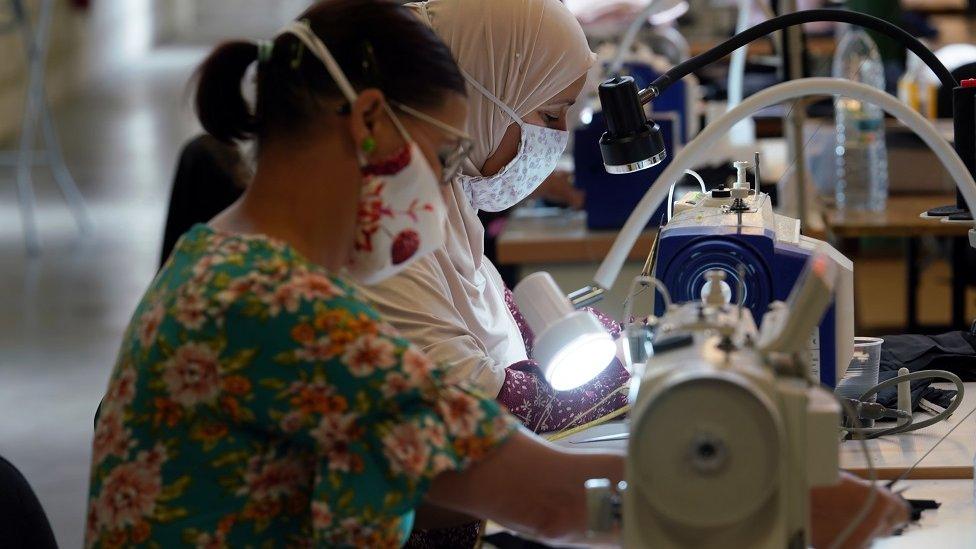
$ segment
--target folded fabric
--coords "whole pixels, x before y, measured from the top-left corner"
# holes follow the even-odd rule
[[[955,331],[937,335],[925,335],[909,334],[886,336],[882,345],[879,369],[879,383],[897,376],[898,369],[906,368],[911,372],[926,370],[944,370],[957,374],[963,381],[976,381],[976,338],[970,332]],[[922,399],[927,400],[938,406],[947,407],[958,392],[930,387],[935,379],[911,381],[912,411],[917,410]],[[891,387],[878,392],[878,402],[886,407],[893,408],[897,406],[897,387]]]
[[[976,381],[976,338],[968,332],[956,331],[938,335],[904,335],[884,336],[881,353],[880,371],[896,371],[904,366],[911,372],[936,369],[949,371],[956,374],[964,381]]]

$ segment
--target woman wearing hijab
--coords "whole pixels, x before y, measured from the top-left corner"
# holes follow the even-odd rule
[[[627,383],[628,374],[616,360],[594,381],[576,390],[556,393],[545,381],[532,357],[532,336],[494,265],[483,255],[484,229],[477,215],[479,210],[502,211],[524,199],[552,173],[568,141],[566,113],[579,94],[595,58],[575,17],[557,0],[434,0],[409,5],[451,49],[469,86],[467,128],[474,144],[460,174],[443,194],[449,211],[446,241],[442,247],[385,283],[366,289],[366,293],[387,320],[434,359],[450,365],[457,376],[469,380],[501,402],[535,432],[553,431],[603,415],[627,402],[625,394],[609,395]],[[605,318],[608,328],[615,337],[620,327]]]
[[[198,224],[183,236],[142,299],[125,334],[94,433],[86,541],[87,547],[401,547],[416,520],[431,520],[414,512],[425,503],[458,513],[487,518],[552,542],[583,542],[586,519],[584,483],[588,478],[622,479],[622,455],[561,451],[527,432],[493,400],[447,379],[446,373],[381,319],[354,287],[382,280],[441,244],[446,214],[439,187],[453,177],[467,147],[465,85],[448,49],[404,7],[385,0],[332,0],[316,4],[269,43],[227,42],[216,49],[200,68],[196,99],[198,117],[209,133],[224,142],[253,137],[258,145],[256,172],[243,197],[205,225]],[[253,111],[241,96],[242,78],[257,63],[257,99]]]

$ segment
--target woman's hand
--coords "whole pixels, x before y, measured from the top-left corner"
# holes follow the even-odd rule
[[[830,487],[815,488],[811,490],[811,522],[813,546],[819,548],[832,547],[837,537],[850,523],[862,509],[873,488],[870,483],[843,471],[839,483]],[[854,531],[845,539],[839,547],[845,548],[859,548],[867,546],[872,539],[888,535],[899,526],[907,522],[909,518],[909,506],[903,499],[878,485],[876,496],[869,512]]]
[[[464,471],[443,473],[434,480],[427,495],[427,501],[439,507],[492,520],[525,536],[552,544],[593,544],[586,534],[587,511],[584,484],[590,478],[607,478],[615,483],[623,478],[624,456],[612,453],[564,450],[549,444],[524,431],[519,431],[481,461]]]

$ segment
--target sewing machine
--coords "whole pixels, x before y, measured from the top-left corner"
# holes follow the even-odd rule
[[[805,263],[814,251],[820,249],[838,268],[838,278],[834,301],[819,324],[811,332],[808,344],[811,375],[832,388],[846,370],[853,350],[854,330],[853,263],[834,248],[821,241],[800,235],[800,221],[773,212],[770,196],[750,188],[746,180],[747,162],[735,162],[739,178],[731,188],[719,188],[706,193],[696,192],[687,194],[675,203],[673,216],[660,232],[654,275],[666,285],[676,302],[696,300],[709,290],[705,274],[717,269],[726,275],[719,284],[727,300],[732,303],[743,303],[760,323],[772,301],[785,299],[798,279]]]
[[[727,302],[720,286],[723,273],[717,269],[706,273],[711,286],[704,297],[672,308],[658,321],[651,354],[642,351],[642,326],[628,325],[629,355],[634,371],[625,487],[617,494],[605,479],[587,482],[590,517],[589,529],[595,536],[612,530],[615,519],[622,518],[624,547],[704,547],[799,548],[808,547],[808,489],[834,483],[837,479],[839,406],[831,394],[808,379],[804,355],[807,337],[830,303],[839,266],[823,254],[813,255],[788,303],[776,302],[757,331],[749,308]]]

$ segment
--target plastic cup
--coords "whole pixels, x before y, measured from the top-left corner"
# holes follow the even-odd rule
[[[834,393],[845,398],[857,399],[865,392],[878,384],[881,350],[883,339],[870,337],[855,337],[853,356],[843,377],[838,383]],[[873,403],[876,399],[876,395],[873,395],[866,400]]]

